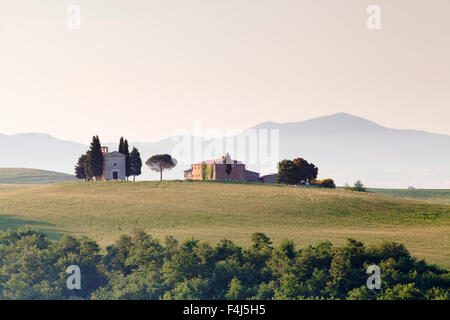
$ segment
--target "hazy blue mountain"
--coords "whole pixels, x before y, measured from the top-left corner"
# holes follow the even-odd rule
[[[74,167],[77,160],[80,155],[86,152],[89,146],[81,144],[57,139],[47,134],[35,133],[24,133],[26,134],[8,135],[4,135],[0,134],[0,145],[2,149],[0,160],[0,167],[19,168],[30,168],[41,169],[72,174],[74,173]]]
[[[266,122],[249,129],[263,130],[278,129],[280,138],[279,159],[287,158],[302,157],[316,164],[319,168],[320,178],[332,177],[340,185],[360,179],[367,185],[373,187],[405,188],[409,186],[428,188],[450,188],[450,136],[435,134],[413,130],[402,130],[387,128],[362,118],[342,113],[299,122],[283,123]],[[0,167],[17,167],[36,168],[69,173],[73,173],[73,168],[78,156],[86,151],[87,145],[60,140],[44,134],[22,134],[11,136],[0,135],[0,146],[9,152],[0,156]],[[135,146],[140,150],[143,161],[157,153],[171,153],[178,142],[169,138],[155,143],[131,142],[129,147]],[[182,163],[164,176],[170,179],[183,179],[183,170],[188,169],[190,163]],[[258,163],[247,166],[249,169],[265,173],[276,172],[276,167],[262,167]],[[157,179],[158,175],[149,171],[144,165],[142,179]],[[194,143],[200,143],[204,148],[211,146],[212,140],[204,141],[199,138],[194,138]],[[117,149],[117,143],[104,143],[112,149]],[[191,162],[201,161],[202,155],[197,155]],[[234,155],[236,150],[223,149]],[[240,134],[236,138],[247,135],[248,131]],[[225,142],[216,140],[215,144],[219,145]]]
[[[434,134],[413,130],[402,130],[386,128],[370,121],[343,113],[317,118],[302,122],[281,124],[271,123],[263,123],[256,128],[280,128],[280,158],[291,158],[299,155],[314,162],[319,168],[319,176],[324,177],[332,177],[341,185],[347,182],[351,183],[358,179],[372,186],[405,188],[409,186],[437,188],[450,188],[450,136]]]

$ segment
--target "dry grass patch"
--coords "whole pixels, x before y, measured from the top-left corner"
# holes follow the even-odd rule
[[[47,230],[54,239],[65,233],[89,236],[103,245],[110,244],[122,234],[138,227],[163,240],[167,234],[180,239],[193,237],[213,241],[226,238],[236,241],[240,245],[248,244],[249,235],[254,232],[265,232],[277,243],[285,238],[294,239],[300,248],[326,239],[341,245],[350,237],[369,243],[392,240],[404,243],[411,252],[432,262],[450,267],[450,206],[399,199],[381,195],[322,189],[227,183],[193,182],[101,182],[97,183],[66,183],[5,193],[0,193],[0,226],[4,230],[9,227],[28,226]]]

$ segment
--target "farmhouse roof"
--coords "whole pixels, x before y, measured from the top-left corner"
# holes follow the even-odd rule
[[[206,160],[198,163],[193,164],[196,165],[202,165],[200,164],[210,165],[215,163],[216,164],[222,164],[224,163],[224,159],[223,158],[219,158],[219,159]],[[242,162],[238,161],[236,163],[238,164],[242,164]],[[235,162],[235,161],[236,160],[231,160],[233,165]]]

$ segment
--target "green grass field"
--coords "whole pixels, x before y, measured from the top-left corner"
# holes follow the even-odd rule
[[[293,239],[300,248],[326,239],[341,245],[350,237],[368,243],[377,243],[383,240],[391,240],[404,243],[414,255],[445,267],[450,267],[450,205],[433,204],[394,198],[377,194],[325,189],[266,185],[201,182],[102,182],[91,183],[75,182],[0,192],[0,229],[31,227],[46,232],[54,240],[65,234],[86,235],[96,240],[103,246],[112,243],[122,234],[138,227],[162,240],[167,235],[172,235],[181,240],[192,237],[203,240],[216,241],[220,239],[230,239],[241,245],[247,245],[252,232],[265,232],[276,244],[286,238]]]
[[[26,185],[30,184],[39,185],[43,185],[64,182],[78,181],[75,176],[62,173],[55,172],[43,170],[34,169],[14,168],[0,168],[0,184],[5,184]]]
[[[368,191],[373,192],[379,194],[395,197],[408,199],[421,201],[425,202],[446,204],[450,205],[450,189],[416,189],[412,190],[406,189],[368,189]]]

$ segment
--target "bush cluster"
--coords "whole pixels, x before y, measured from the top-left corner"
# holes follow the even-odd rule
[[[180,243],[172,237],[166,237],[164,244],[142,231],[136,230],[130,235],[123,235],[103,252],[95,242],[86,238],[63,237],[60,241],[49,241],[45,235],[36,231],[7,232],[0,235],[0,299],[256,299],[449,299],[450,275],[449,271],[413,258],[402,244],[386,242],[376,246],[367,246],[355,240],[349,240],[345,246],[335,248],[329,241],[298,250],[292,241],[286,240],[275,248],[268,237],[260,232],[251,235],[251,245],[247,248],[240,247],[228,240],[223,240],[214,245],[193,239]],[[382,290],[369,290],[366,286],[367,277],[366,268],[374,263],[381,268]],[[81,290],[70,290],[65,286],[68,275],[64,272],[69,265],[78,265],[81,270]]]
[[[336,186],[334,180],[330,178],[325,178],[327,179],[319,180],[313,180],[310,184],[310,185],[319,187],[328,188],[332,188],[332,189],[336,188]]]

